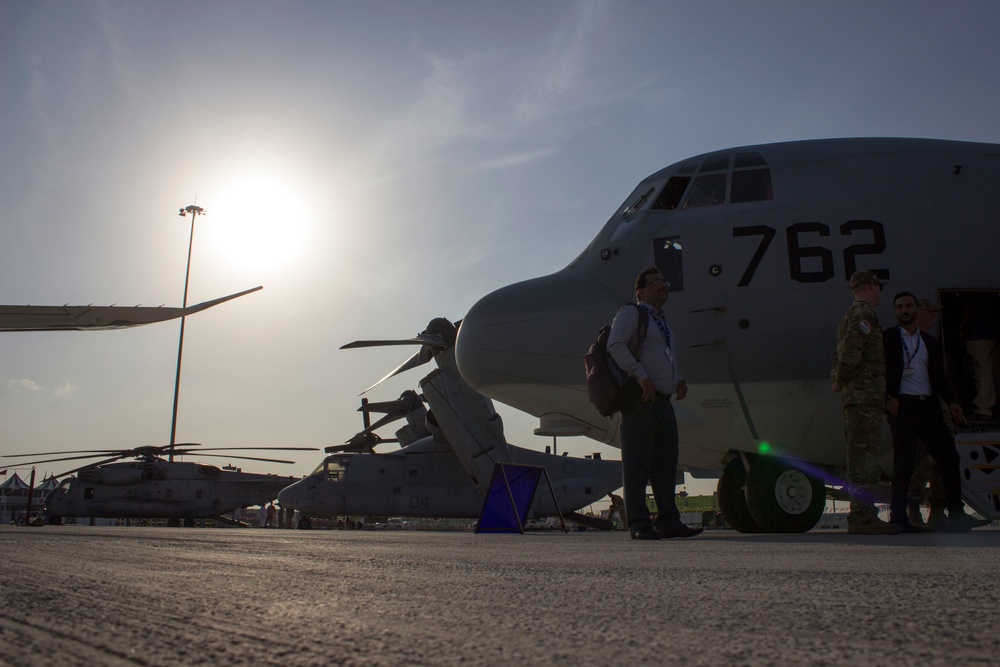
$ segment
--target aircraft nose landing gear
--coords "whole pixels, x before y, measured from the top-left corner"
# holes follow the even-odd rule
[[[748,456],[750,470],[744,473],[742,459],[738,457],[728,463],[719,482],[719,503],[727,522],[741,532],[799,533],[808,531],[818,522],[825,508],[825,489],[823,483],[800,469],[795,462],[775,457],[761,456]],[[744,483],[738,486],[741,477]],[[731,522],[730,515],[736,520]]]

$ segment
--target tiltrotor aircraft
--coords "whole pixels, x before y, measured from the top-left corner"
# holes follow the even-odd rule
[[[788,142],[720,150],[683,160],[649,176],[636,187],[579,257],[559,272],[499,289],[478,301],[463,320],[455,351],[460,376],[478,392],[540,418],[539,435],[583,435],[618,446],[618,418],[605,419],[588,403],[581,361],[595,335],[623,304],[634,300],[634,278],[642,268],[655,264],[671,284],[666,313],[679,345],[679,365],[689,385],[688,399],[675,403],[680,426],[680,461],[690,471],[723,468],[718,487],[719,502],[728,523],[743,532],[794,532],[810,530],[824,511],[825,484],[842,485],[845,464],[844,425],[838,396],[829,387],[837,324],[852,301],[847,280],[858,269],[872,270],[888,283],[879,311],[883,327],[894,324],[891,295],[904,290],[944,305],[941,334],[952,384],[968,399],[968,365],[957,329],[961,312],[974,292],[1000,289],[997,259],[1000,208],[1000,145],[917,139],[863,138]],[[1000,519],[1000,483],[989,477],[1000,450],[996,433],[959,434],[965,501],[982,514]]]
[[[296,509],[305,517],[365,515],[449,518],[478,518],[497,462],[544,467],[552,492],[539,485],[528,518],[562,515],[584,524],[587,518],[573,512],[603,497],[621,486],[621,463],[596,457],[583,459],[533,451],[506,443],[501,417],[495,411],[491,401],[470,388],[456,371],[454,359],[455,325],[440,317],[416,338],[392,341],[360,341],[343,346],[349,348],[377,345],[421,345],[420,350],[384,379],[434,359],[439,368],[421,381],[422,396],[410,390],[393,402],[363,404],[367,427],[346,444],[327,448],[328,455],[313,473],[278,493],[281,506]],[[404,416],[409,424],[395,433],[402,448],[387,452],[373,452],[373,447],[384,441],[373,432],[379,427]],[[386,416],[369,426],[368,412],[385,412]]]
[[[297,477],[250,473],[193,462],[167,461],[160,457],[166,455],[179,456],[190,455],[282,463],[294,463],[288,460],[206,453],[227,450],[314,451],[318,448],[282,447],[200,448],[196,443],[161,446],[145,446],[127,450],[75,451],[10,455],[3,458],[36,457],[58,455],[57,458],[32,461],[23,465],[98,458],[104,459],[56,476],[65,478],[44,497],[43,505],[51,523],[59,523],[63,517],[160,518],[183,520],[186,525],[193,525],[194,519],[209,518],[227,521],[222,515],[237,508],[263,504],[277,497],[280,490],[297,481]]]

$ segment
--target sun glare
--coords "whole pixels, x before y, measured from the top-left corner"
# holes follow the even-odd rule
[[[313,214],[304,196],[289,183],[272,174],[258,173],[243,175],[233,179],[205,204],[208,215],[203,222],[199,220],[199,232],[204,234],[213,254],[225,265],[234,270],[261,270],[282,268],[301,256],[306,249],[314,223]]]

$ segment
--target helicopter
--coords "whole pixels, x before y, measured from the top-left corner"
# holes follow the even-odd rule
[[[212,518],[226,523],[239,524],[221,515],[242,507],[260,505],[275,498],[281,489],[297,481],[297,477],[243,472],[200,463],[163,460],[163,456],[194,455],[287,464],[295,462],[279,459],[206,453],[227,450],[317,451],[312,447],[240,447],[202,448],[197,442],[159,446],[145,446],[121,450],[87,450],[10,455],[3,458],[58,456],[51,459],[33,460],[26,465],[98,458],[103,459],[54,476],[63,478],[57,486],[45,495],[43,503],[49,524],[60,524],[63,517],[120,518],[164,518],[193,527],[195,519]]]
[[[300,528],[310,527],[310,517],[367,515],[448,518],[478,518],[497,462],[544,468],[552,491],[551,495],[540,487],[528,512],[532,518],[558,516],[603,529],[611,526],[575,512],[622,486],[621,462],[601,460],[598,455],[588,458],[561,456],[510,445],[504,438],[502,420],[489,399],[472,389],[457,372],[453,351],[457,326],[443,318],[436,318],[415,338],[390,341],[355,341],[341,349],[388,345],[420,345],[420,350],[370,388],[393,376],[434,359],[439,367],[420,382],[422,393],[409,389],[393,401],[362,404],[365,428],[344,444],[324,448],[328,455],[311,474],[277,494],[280,505],[301,511]],[[408,424],[396,432],[396,438],[384,439],[374,431],[403,417]],[[401,448],[390,452],[375,452],[375,446],[396,441]],[[378,422],[370,423],[370,412],[386,413]]]

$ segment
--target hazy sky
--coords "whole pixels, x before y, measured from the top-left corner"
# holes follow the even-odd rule
[[[436,315],[458,320],[481,295],[507,284],[559,270],[578,255],[640,179],[667,165],[701,152],[763,142],[850,136],[905,136],[1000,143],[1000,4],[993,1],[681,2],[458,1],[438,2],[15,2],[0,0],[0,304],[181,305],[189,224],[176,210],[194,202],[208,210],[195,229],[189,304],[263,284],[264,290],[187,319],[177,441],[215,446],[268,445],[321,446],[340,443],[361,428],[357,394],[409,356],[413,348],[337,350],[352,339],[411,337]],[[114,332],[0,333],[0,454],[168,443],[178,322]],[[501,406],[509,442],[540,449],[551,441],[530,434],[534,421]],[[244,469],[306,474],[322,454],[288,453],[295,467],[247,463]],[[429,366],[386,382],[370,396],[385,401],[416,385]],[[579,437],[560,441],[560,449],[617,458],[618,451]]]

